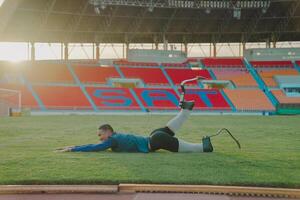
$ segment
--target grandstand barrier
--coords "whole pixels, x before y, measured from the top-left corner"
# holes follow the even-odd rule
[[[300,114],[300,103],[280,103],[282,104],[278,104],[278,106],[276,108],[276,113],[280,115],[296,115]]]

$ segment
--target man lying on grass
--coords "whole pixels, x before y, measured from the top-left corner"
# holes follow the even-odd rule
[[[175,138],[175,134],[186,120],[189,117],[190,113],[194,106],[194,101],[184,101],[180,103],[181,111],[172,119],[167,123],[165,127],[157,129],[151,132],[150,136],[148,137],[139,136],[131,134],[127,134],[116,132],[109,124],[105,124],[100,126],[97,133],[100,138],[102,142],[98,144],[91,144],[79,146],[75,146],[60,148],[56,151],[63,152],[88,152],[103,151],[109,149],[115,152],[140,152],[145,153],[154,152],[160,149],[167,150],[173,152],[213,152],[213,147],[209,137],[205,137],[202,139],[202,143],[190,143],[176,137]]]

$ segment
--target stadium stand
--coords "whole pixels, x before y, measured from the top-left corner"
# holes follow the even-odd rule
[[[43,103],[47,109],[64,110],[91,110],[92,108],[88,100],[81,90],[80,87],[74,86],[34,86],[33,88],[39,96]]]
[[[151,110],[171,110],[178,109],[178,97],[174,90],[172,89],[164,89],[144,88],[135,88],[134,90],[140,100],[145,108]]]
[[[262,79],[268,87],[278,87],[278,86],[274,78],[274,76],[279,75],[299,75],[298,71],[295,69],[285,69],[287,68],[280,69],[276,69],[272,68],[274,69],[257,69],[258,74],[260,75]]]
[[[224,91],[229,98],[235,106],[238,111],[274,111],[275,109],[274,107],[267,97],[261,90],[257,89],[234,89],[236,90],[225,89]]]
[[[76,65],[78,66],[73,66],[75,72],[77,76],[82,83],[89,83],[106,84],[109,78],[120,78],[120,76],[117,71],[114,67],[108,67],[94,66],[90,66]]]
[[[31,93],[27,88],[25,85],[17,84],[1,84],[0,82],[0,88],[2,88],[14,90],[20,91],[22,96],[21,97],[21,104],[23,108],[39,109],[38,104],[34,98]]]
[[[136,101],[130,92],[128,88],[117,88],[97,87],[86,87],[86,90],[93,101],[99,110],[136,110],[140,109],[140,108]]]
[[[250,61],[251,65],[255,68],[293,68],[294,66],[292,62],[290,61]]]
[[[300,97],[290,97],[286,96],[282,90],[272,90],[273,95],[275,96],[280,103],[288,103],[292,104],[295,103],[299,104],[300,102]]]
[[[219,69],[214,69],[212,70],[214,74],[218,80],[230,80],[238,87],[256,87],[258,86],[256,82],[253,78],[252,76],[247,69],[225,69],[217,68]]]
[[[230,106],[223,96],[219,90],[213,89],[189,89],[188,91],[187,89],[186,98],[188,100],[195,100],[195,110],[230,110],[231,108]]]
[[[210,68],[244,68],[244,66],[242,58],[205,58],[201,60],[204,66]]]
[[[22,68],[23,73],[27,79],[28,80],[34,83],[35,82],[44,82],[69,83],[74,83],[72,76],[68,70],[65,64],[60,64],[40,63],[32,64],[28,63],[27,65]]]
[[[167,79],[164,75],[160,68],[146,68],[128,67],[120,67],[120,69],[125,77],[128,78],[137,78],[142,79],[145,84],[154,85],[169,85],[169,83]]]
[[[197,76],[201,76],[207,78],[205,79],[211,80],[212,78],[209,73],[208,70],[192,69],[179,69],[171,68],[167,68],[165,69],[167,73],[175,85],[179,85],[182,81],[187,79],[194,78]],[[193,82],[191,82],[190,85],[197,85],[197,82],[195,81]]]

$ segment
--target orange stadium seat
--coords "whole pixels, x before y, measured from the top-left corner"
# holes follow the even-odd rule
[[[257,83],[256,82],[251,75],[248,70],[244,69],[213,69],[213,73],[214,73],[218,80],[230,80],[238,87],[257,87]]]
[[[38,104],[34,98],[31,93],[27,88],[25,85],[17,84],[1,84],[0,82],[0,88],[15,90],[20,91],[21,93],[21,104],[23,108],[31,108],[33,109],[38,108]]]
[[[164,75],[160,68],[148,68],[130,67],[119,67],[126,78],[137,78],[142,79],[145,84],[150,84],[155,85],[159,84],[168,85],[169,83],[167,79]]]
[[[300,97],[290,97],[286,96],[282,90],[272,90],[273,95],[275,96],[280,103],[300,103]]]
[[[33,88],[39,96],[42,101],[47,109],[54,109],[58,110],[62,109],[75,110],[88,110],[92,109],[92,108],[88,100],[82,92],[80,88],[81,87],[75,86],[34,86]]]
[[[213,68],[217,67],[218,68],[222,67],[237,68],[243,68],[244,66],[242,58],[205,58],[201,60],[205,67]]]
[[[194,78],[197,76],[201,76],[206,78],[206,79],[210,80],[212,79],[208,71],[206,70],[194,69],[196,70],[190,69],[180,69],[168,68],[166,69],[165,69],[167,73],[170,77],[173,82],[173,83],[178,85],[184,80]],[[192,81],[190,85],[197,85],[197,83],[195,80],[193,83]]]
[[[272,87],[276,87],[278,86],[274,78],[274,76],[279,75],[299,75],[298,71],[294,69],[268,69],[260,70],[258,69],[257,71],[267,86]]]
[[[23,72],[25,76],[29,81],[34,82],[53,82],[68,83],[72,83],[74,82],[73,78],[66,65],[64,64],[56,64],[42,63],[38,63],[36,64],[26,64],[28,65],[23,67]]]
[[[76,74],[80,81],[84,83],[91,83],[106,84],[109,77],[110,78],[120,78],[120,76],[117,71],[114,67],[101,67],[99,66],[95,67],[78,65],[73,67]]]
[[[274,107],[267,97],[261,90],[257,89],[236,89],[234,90],[226,89],[224,90],[228,97],[232,102],[236,108],[237,110],[246,111],[259,111],[263,110],[270,111],[274,111],[275,109]]]

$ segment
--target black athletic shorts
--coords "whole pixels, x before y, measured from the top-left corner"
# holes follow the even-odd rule
[[[167,150],[173,152],[178,152],[178,148],[179,144],[178,140],[175,136],[174,138],[175,133],[167,127],[163,127],[165,128],[160,128],[153,131],[150,135],[150,143],[151,151],[155,151],[161,149]]]

